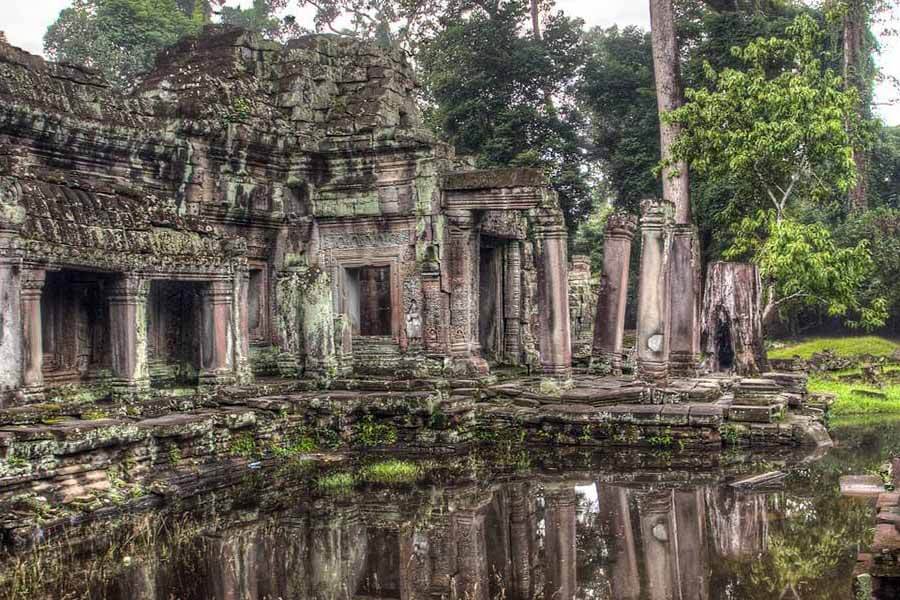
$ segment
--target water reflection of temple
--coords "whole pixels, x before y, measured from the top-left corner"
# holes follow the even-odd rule
[[[765,552],[767,533],[766,496],[759,494],[742,494],[727,486],[684,489],[626,487],[588,482],[527,482],[416,493],[414,500],[383,502],[377,498],[318,502],[300,509],[271,514],[252,513],[230,515],[192,544],[193,551],[176,560],[142,560],[130,566],[106,592],[115,597],[143,599],[169,598],[264,599],[286,598],[335,599],[495,599],[568,598],[704,600],[721,595],[710,591],[716,561],[749,558]]]

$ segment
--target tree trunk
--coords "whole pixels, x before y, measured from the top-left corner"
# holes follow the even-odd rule
[[[652,44],[655,81],[659,114],[663,114],[679,107],[683,102],[680,78],[679,57],[676,36],[672,0],[650,0],[650,9]],[[687,165],[681,161],[663,171],[663,198],[675,205],[675,223],[688,225],[691,221],[691,213],[689,193],[689,179]],[[664,160],[671,156],[671,147],[680,132],[680,126],[663,123],[660,118],[660,131],[661,155]],[[678,171],[678,176],[671,177],[672,171]]]
[[[761,284],[756,266],[745,263],[714,262],[709,265],[701,321],[701,340],[703,351],[707,356],[707,366],[712,371],[724,371],[731,370],[740,375],[755,375],[765,370],[766,363],[763,342],[761,306]]]
[[[865,55],[865,38],[867,15],[864,0],[848,0],[846,13],[843,19],[843,73],[845,85],[848,89],[855,88],[860,96],[856,117],[861,121],[867,117],[870,94],[866,80]],[[867,207],[867,157],[865,148],[857,143],[853,149],[853,158],[857,171],[857,181],[849,194],[849,203],[851,211],[864,211]]]
[[[538,0],[530,0],[530,6],[531,16],[533,31],[533,35],[536,40],[540,41],[542,38],[540,29],[539,12]]]

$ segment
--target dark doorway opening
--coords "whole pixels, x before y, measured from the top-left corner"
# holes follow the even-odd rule
[[[147,317],[148,355],[152,385],[156,387],[167,387],[179,385],[196,385],[199,380],[202,335],[201,300],[202,283],[171,281],[152,281],[149,295]]]
[[[717,324],[716,333],[716,348],[718,367],[719,371],[731,371],[734,367],[734,348],[731,335],[730,321],[727,319],[720,319]]]
[[[51,385],[85,381],[111,365],[109,315],[107,292],[110,280],[105,274],[71,270],[47,272],[44,290],[41,299],[41,317],[43,356],[42,367],[45,383]]]
[[[346,269],[346,304],[350,318],[353,335],[364,336],[389,336],[392,332],[391,279],[389,266],[364,266]]]
[[[479,256],[479,340],[483,357],[494,362],[501,362],[503,357],[504,332],[503,327],[504,282],[503,244],[488,237],[482,237]]]

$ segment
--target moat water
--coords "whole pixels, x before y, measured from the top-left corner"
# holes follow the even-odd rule
[[[374,456],[323,474],[298,461],[283,467],[250,469],[240,483],[178,504],[81,525],[58,541],[5,561],[5,594],[20,598],[209,599],[545,598],[626,599],[849,599],[855,556],[872,541],[874,501],[840,496],[839,476],[872,472],[900,449],[900,421],[882,420],[833,423],[836,446],[822,456],[809,456],[798,462],[783,456],[729,452],[718,458],[677,453],[541,455],[539,450],[511,448],[493,458],[467,457],[420,462],[415,481],[393,472],[399,483],[358,483]],[[751,476],[765,473],[771,476],[747,483]],[[355,485],[341,478],[358,477]]]

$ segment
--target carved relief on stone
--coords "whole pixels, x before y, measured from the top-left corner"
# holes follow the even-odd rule
[[[320,249],[325,250],[339,248],[380,247],[386,247],[404,245],[412,243],[411,235],[407,229],[402,231],[346,233],[328,233],[320,236]]]
[[[481,233],[494,237],[508,239],[525,239],[527,232],[527,222],[522,211],[518,211],[488,210],[483,212],[479,225],[479,229]]]

